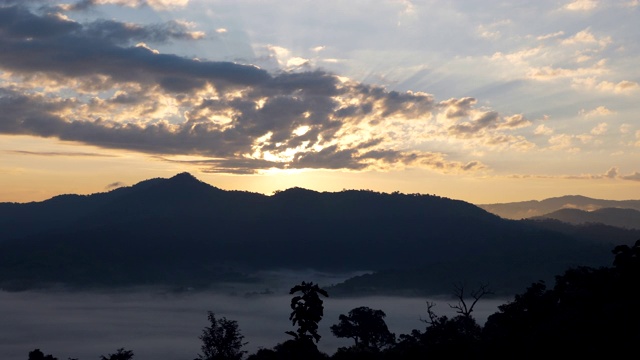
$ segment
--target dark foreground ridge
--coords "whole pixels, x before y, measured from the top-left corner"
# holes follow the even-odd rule
[[[0,203],[0,287],[15,290],[56,285],[75,287],[105,287],[139,285],[162,285],[202,288],[224,281],[259,281],[252,276],[259,269],[313,269],[325,271],[376,271],[374,275],[331,289],[336,294],[394,293],[405,294],[448,293],[454,282],[490,283],[497,294],[513,294],[533,281],[547,279],[573,265],[606,265],[611,246],[631,242],[636,239],[603,239],[592,241],[529,223],[503,219],[469,203],[431,195],[387,193],[359,190],[320,192],[297,188],[277,192],[272,196],[240,191],[225,191],[200,181],[186,172],[167,179],[159,178],[143,181],[138,184],[88,196],[62,195],[46,201],[22,204]]]

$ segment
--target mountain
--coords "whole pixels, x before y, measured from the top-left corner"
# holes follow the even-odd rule
[[[377,273],[416,274],[396,283],[423,293],[439,291],[453,282],[469,279],[487,281],[504,292],[519,291],[533,281],[550,277],[574,265],[609,265],[611,247],[619,243],[631,243],[634,239],[606,238],[592,241],[534,224],[503,219],[469,203],[436,196],[351,190],[338,192],[318,192],[300,188],[287,189],[270,196],[242,191],[225,191],[200,181],[187,172],[168,179],[157,178],[108,192],[85,196],[63,195],[42,202],[0,204],[0,287],[7,289],[24,289],[61,284],[74,287],[99,287],[139,285],[165,285],[203,288],[217,283],[233,281],[259,281],[254,274],[262,270],[281,269],[313,269],[333,272],[356,271],[373,271]],[[383,294],[387,289],[383,287],[376,288]]]
[[[562,209],[540,216],[532,217],[533,220],[548,219],[553,219],[572,224],[577,225],[590,223],[595,224],[603,224],[621,228],[636,229],[640,229],[640,211],[632,209],[616,208],[603,208],[591,211],[586,211],[578,209],[567,209]]]
[[[529,218],[537,216],[542,216],[549,213],[563,209],[577,209],[587,211],[591,211],[606,208],[611,208],[632,209],[640,211],[640,200],[621,200],[623,201],[596,199],[575,195],[556,197],[539,201],[533,200],[529,201],[491,204],[478,204],[477,206],[487,211],[507,219],[518,219]]]

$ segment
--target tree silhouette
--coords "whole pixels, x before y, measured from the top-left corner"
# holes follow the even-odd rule
[[[359,307],[351,310],[347,315],[341,314],[339,317],[339,323],[331,326],[330,329],[335,336],[341,338],[350,338],[354,339],[356,347],[370,348],[377,350],[392,344],[395,342],[395,335],[390,332],[384,320],[386,314],[381,310],[375,310],[368,307]]]
[[[500,306],[499,311],[488,318],[483,331],[483,341],[492,359],[513,358],[513,352],[523,348],[529,348],[528,355],[536,357],[545,356],[545,349],[536,345],[545,343],[545,348],[553,348],[557,356],[570,356],[574,358],[589,358],[597,354],[606,354],[606,358],[621,358],[636,350],[636,345],[640,339],[640,309],[638,305],[640,290],[640,240],[632,247],[625,245],[618,246],[612,251],[616,255],[613,268],[594,268],[583,266],[568,269],[562,275],[556,276],[554,288],[549,289],[542,283],[535,283],[522,295],[516,295],[514,301]]]
[[[291,331],[285,332],[298,340],[309,340],[313,339],[317,343],[321,337],[317,332],[318,326],[318,322],[323,318],[323,301],[319,295],[328,297],[328,293],[312,282],[304,282],[291,288],[290,294],[302,293],[291,298],[291,307],[292,311],[289,318],[294,326],[297,324],[298,328],[296,332]]]
[[[99,360],[131,360],[134,356],[133,351],[129,350],[125,350],[124,348],[119,348],[115,354],[109,354],[108,357],[102,355]]]
[[[50,354],[46,355],[39,349],[34,349],[33,351],[29,352],[29,355],[28,360],[57,360],[57,358]]]
[[[470,318],[476,304],[483,296],[493,294],[486,284],[480,284],[479,288],[471,292],[471,296],[473,299],[472,303],[469,306],[465,300],[465,290],[463,284],[455,284],[454,287],[454,296],[458,299],[458,303],[455,305],[448,304],[451,308],[456,310],[457,313],[465,317]]]
[[[199,337],[203,343],[201,347],[202,354],[198,354],[198,360],[240,360],[247,351],[241,351],[242,346],[248,344],[241,341],[245,338],[239,330],[237,322],[233,320],[229,320],[224,317],[216,319],[215,314],[209,310],[208,319],[211,325],[204,328],[201,336]]]

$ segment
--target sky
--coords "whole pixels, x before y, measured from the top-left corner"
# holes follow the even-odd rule
[[[59,194],[104,192],[151,178],[166,178],[185,171],[218,188],[268,194],[295,186],[321,191],[360,189],[389,192],[433,194],[480,204],[542,199],[570,194],[605,199],[640,199],[640,0],[494,1],[384,0],[324,1],[242,0],[84,0],[76,1],[0,0],[0,202],[37,202]]]

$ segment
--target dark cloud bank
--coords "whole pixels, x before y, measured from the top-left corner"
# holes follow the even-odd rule
[[[382,120],[394,117],[407,122],[431,117],[432,112],[455,106],[447,115],[455,117],[465,115],[476,100],[467,98],[437,104],[429,94],[389,91],[378,87],[346,81],[333,74],[320,71],[270,73],[253,65],[193,59],[156,52],[148,44],[179,40],[197,41],[199,37],[178,22],[150,25],[138,25],[109,20],[81,23],[71,20],[57,8],[41,8],[36,11],[19,4],[4,3],[0,8],[0,66],[9,77],[0,86],[0,133],[52,137],[110,148],[133,150],[161,156],[184,154],[205,156],[212,159],[198,164],[212,172],[247,173],[270,168],[311,168],[360,170],[375,167],[418,165],[434,166],[433,157],[443,158],[442,154],[402,149],[389,144],[389,132],[362,130],[379,125]],[[160,107],[158,97],[174,99],[177,109],[172,116],[159,117],[150,115]],[[131,112],[131,121],[118,121],[93,114]],[[454,129],[465,136],[486,126],[483,120],[478,120],[472,128],[467,125]],[[47,90],[48,81],[76,93],[66,96]],[[440,167],[465,171],[478,167],[449,161]],[[498,115],[492,113],[489,122]]]

